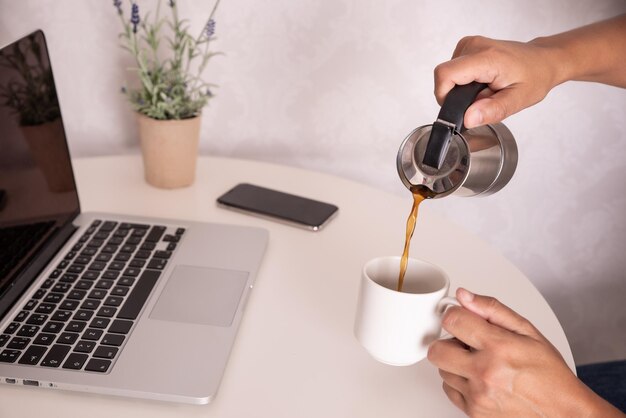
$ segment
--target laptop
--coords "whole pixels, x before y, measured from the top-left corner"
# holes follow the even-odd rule
[[[102,213],[81,212],[48,53],[43,32],[37,31],[0,49],[0,383],[116,395],[195,404],[208,403],[215,397],[268,241],[267,230],[248,227]]]

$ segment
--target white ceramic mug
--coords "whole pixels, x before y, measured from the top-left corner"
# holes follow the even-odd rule
[[[442,269],[430,263],[409,257],[402,292],[396,291],[400,266],[400,256],[388,256],[373,259],[366,263],[363,269],[354,330],[356,337],[363,346],[376,360],[390,365],[401,366],[411,365],[426,357],[429,344],[441,336],[441,318],[447,305],[459,305],[457,298],[447,296],[449,288],[449,279]]]

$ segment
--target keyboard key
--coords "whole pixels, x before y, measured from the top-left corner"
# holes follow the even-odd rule
[[[75,353],[71,353],[65,362],[62,367],[65,369],[80,370],[89,357],[87,354]]]
[[[11,340],[7,346],[7,348],[12,349],[22,350],[26,348],[26,347],[30,342],[30,338],[20,337],[13,337],[13,339]]]
[[[90,234],[90,235],[94,233],[96,231],[96,227],[92,226],[91,226],[86,230],[86,234]]]
[[[135,277],[138,276],[141,270],[139,268],[129,267],[124,271],[124,275],[127,276]]]
[[[93,285],[93,281],[87,280],[81,280],[75,285],[74,289],[81,290],[89,290]]]
[[[34,337],[37,333],[39,330],[39,326],[29,325],[25,325],[21,327],[17,333],[17,336],[26,337]]]
[[[129,260],[130,260],[132,254],[128,253],[124,253],[120,252],[115,257],[115,259],[116,261],[125,262]]]
[[[99,329],[89,328],[83,333],[82,338],[85,340],[94,340],[92,341],[99,340],[103,333],[103,330]]]
[[[87,293],[86,290],[75,289],[68,293],[67,298],[69,299],[76,300],[80,300],[84,299]]]
[[[101,302],[101,301],[93,299],[87,299],[82,303],[81,308],[81,309],[85,309],[94,310],[98,308]]]
[[[0,334],[0,347],[3,347],[11,337],[7,334]]]
[[[171,257],[172,253],[171,251],[155,251],[154,256],[156,258],[168,259]]]
[[[160,241],[161,237],[164,233],[166,229],[166,227],[165,226],[155,225],[150,230],[145,239],[145,242],[152,242],[156,243],[156,242]]]
[[[42,332],[34,339],[33,344],[45,345],[49,345],[55,340],[56,336],[57,335]]]
[[[38,303],[39,302],[35,299],[31,299],[23,308],[25,310],[30,310],[34,309],[34,308]]]
[[[52,346],[52,347],[41,363],[41,366],[50,367],[55,367],[53,368],[59,367],[63,360],[70,350],[72,348],[68,345],[64,345],[56,344]]]
[[[152,258],[148,264],[147,267],[148,269],[163,270],[167,264],[167,260],[165,259]]]
[[[78,308],[80,301],[76,300],[65,300],[64,302],[59,305],[59,309],[66,310],[74,310]]]
[[[146,260],[136,258],[132,260],[129,265],[134,268],[141,268],[145,265],[146,261]]]
[[[107,280],[101,279],[103,280],[99,280],[96,284],[95,287],[99,289],[109,289],[113,286],[114,282],[111,280]]]
[[[45,289],[38,289],[33,296],[34,299],[41,299],[45,295],[46,291]]]
[[[108,245],[117,246],[121,245],[123,243],[124,239],[123,237],[112,237],[107,243]]]
[[[78,333],[82,332],[86,327],[87,323],[82,321],[74,321],[74,320],[69,322],[65,328],[65,331],[71,332]]]
[[[91,261],[91,257],[81,255],[81,256],[76,257],[75,262],[75,263],[85,265],[90,263]]]
[[[65,273],[59,280],[60,282],[69,283],[73,283],[77,280],[78,276],[78,274],[69,273]]]
[[[72,311],[58,310],[52,315],[51,319],[54,321],[62,321],[64,322],[70,319],[72,315]]]
[[[96,227],[100,225],[102,222],[101,220],[97,219],[93,221],[91,225],[92,227]]]
[[[107,371],[111,364],[111,360],[99,359],[90,359],[85,368],[88,371],[101,372],[103,373]]]
[[[14,363],[18,358],[21,354],[21,351],[15,350],[3,350],[0,354],[0,362],[10,363]]]
[[[110,270],[108,270],[104,272],[102,276],[103,279],[116,280],[120,273],[119,271]]]
[[[102,254],[106,253],[111,255],[118,251],[118,247],[119,246],[115,245],[108,244],[102,248],[101,253]]]
[[[115,286],[111,291],[110,295],[111,294],[113,296],[126,296],[127,292],[128,294],[129,289],[128,287],[120,286]]]
[[[56,308],[56,304],[45,303],[41,303],[34,312],[41,314],[49,314],[53,312]]]
[[[50,278],[57,278],[61,275],[62,271],[58,269],[54,269],[50,275]]]
[[[115,334],[107,333],[102,339],[101,344],[105,345],[116,346],[121,346],[125,338],[125,336],[120,334]]]
[[[19,364],[34,365],[38,364],[41,359],[44,355],[47,349],[47,347],[32,345],[25,352],[18,362]]]
[[[135,260],[139,259],[144,260],[148,259],[151,255],[151,251],[144,250],[140,250],[135,253]]]
[[[66,268],[69,264],[69,261],[67,260],[62,260],[57,267],[57,269],[62,270]]]
[[[68,332],[64,332],[57,338],[57,343],[63,344],[67,344],[71,345],[75,343],[77,340],[79,336],[79,334]]]
[[[64,325],[62,322],[60,322],[50,321],[45,324],[42,330],[43,332],[50,333],[55,333],[55,334],[59,332],[63,329]]]
[[[97,313],[96,315],[100,317],[105,317],[110,318],[114,316],[117,310],[117,309],[113,307],[103,306]]]
[[[46,279],[43,283],[41,287],[43,289],[49,289],[54,284],[54,280],[52,279]]]
[[[89,266],[89,270],[98,271],[100,272],[101,271],[106,267],[106,262],[103,262],[95,261]]]
[[[105,298],[107,293],[107,291],[106,290],[98,289],[93,289],[89,294],[89,296],[87,297],[94,299],[98,299],[100,300]]]
[[[5,334],[13,334],[20,326],[20,324],[15,322],[12,322],[4,331]]]
[[[92,341],[80,340],[76,345],[74,349],[74,351],[84,353],[89,353],[93,350],[96,345],[96,343]]]
[[[82,273],[86,266],[78,264],[74,264],[69,267],[68,267],[67,271],[70,273],[74,273],[78,274]]]
[[[90,280],[94,280],[98,278],[101,272],[88,270],[80,277],[83,279]]]
[[[29,313],[28,311],[23,310],[14,318],[14,322],[21,322],[28,317]]]
[[[91,322],[89,326],[92,328],[103,329],[107,328],[110,322],[110,319],[106,318],[99,317],[95,317]]]
[[[134,229],[131,235],[133,236],[131,237],[138,237],[140,238],[145,236],[147,232],[147,230],[145,229]]]
[[[87,247],[81,251],[81,255],[90,256],[94,256],[97,252],[97,248]]]
[[[96,261],[101,262],[107,262],[111,260],[112,256],[113,255],[105,253],[101,253],[96,257]]]
[[[71,251],[67,253],[65,257],[66,260],[70,260],[74,258],[77,254],[75,251]]]
[[[154,242],[144,242],[140,248],[141,250],[150,251],[154,250],[156,247],[156,243]]]
[[[109,359],[113,359],[116,355],[119,349],[115,347],[99,346],[95,351],[93,354],[93,357]]]
[[[176,235],[172,235],[168,234],[163,237],[163,241],[167,242],[171,242],[178,243],[180,239],[180,236]]]
[[[94,238],[102,240],[106,240],[109,236],[109,233],[105,231],[103,231],[96,233],[94,236]]]
[[[123,301],[123,298],[118,296],[110,296],[104,301],[104,305],[117,307],[121,305]]]
[[[71,286],[71,284],[69,283],[58,283],[56,284],[55,284],[51,291],[57,293],[65,293],[70,290]]]
[[[108,266],[109,270],[107,271],[120,271],[124,269],[125,267],[125,262],[119,261],[114,261]]]
[[[93,248],[97,248],[101,247],[104,243],[104,241],[103,240],[95,239],[91,239],[87,245],[87,246]]]
[[[176,233],[175,231],[176,235],[180,235],[179,236],[184,234],[185,230],[185,228],[177,228]]]
[[[26,323],[30,325],[43,325],[46,321],[48,317],[47,315],[41,314],[31,314]]]
[[[55,293],[50,293],[44,298],[44,302],[49,303],[59,303],[63,298],[63,294]]]
[[[135,278],[129,277],[122,277],[118,280],[117,284],[121,286],[132,286],[135,281]]]
[[[131,253],[135,252],[136,248],[136,246],[134,245],[125,245],[121,247],[120,252],[123,253]]]
[[[129,245],[136,246],[140,244],[143,238],[139,237],[132,236],[126,240],[125,244]]]
[[[118,223],[113,221],[105,221],[100,228],[100,231],[112,231]]]
[[[75,314],[73,318],[75,320],[85,321],[89,321],[92,317],[94,313],[94,311],[90,310],[78,310]]]
[[[133,323],[132,321],[121,320],[117,319],[118,320],[114,320],[110,327],[108,331],[112,333],[124,334],[128,334],[128,333],[132,327]]]
[[[129,229],[125,229],[119,228],[119,229],[115,231],[114,236],[117,237],[126,237],[129,233],[130,232]]]
[[[79,251],[80,251],[83,246],[83,245],[84,244],[79,242],[72,247],[72,251],[78,252]]]
[[[174,251],[176,249],[177,245],[177,244],[172,242],[168,244],[166,250],[169,251]]]

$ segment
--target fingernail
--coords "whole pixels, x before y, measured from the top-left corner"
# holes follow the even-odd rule
[[[458,291],[458,295],[457,293],[458,298],[464,302],[471,302],[474,298],[474,294],[471,292],[463,288],[459,288]]]
[[[479,110],[473,110],[468,116],[468,126],[466,127],[470,128],[482,125],[483,121],[483,115],[481,111]]]

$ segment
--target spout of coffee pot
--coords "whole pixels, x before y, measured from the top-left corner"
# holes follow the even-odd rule
[[[474,82],[464,85],[456,85],[447,95],[441,108],[436,121],[433,124],[423,157],[422,163],[427,166],[439,170],[443,163],[447,154],[452,136],[461,132],[464,130],[463,121],[466,110],[474,101],[479,93],[488,86],[487,84]]]

